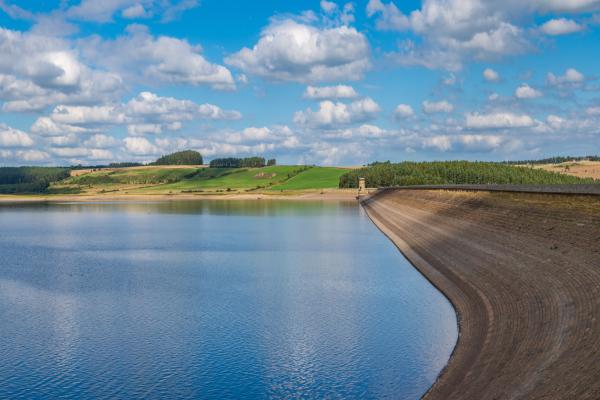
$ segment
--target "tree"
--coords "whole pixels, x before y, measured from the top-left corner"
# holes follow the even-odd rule
[[[275,166],[276,164],[276,159],[269,159],[267,162],[267,166]]]

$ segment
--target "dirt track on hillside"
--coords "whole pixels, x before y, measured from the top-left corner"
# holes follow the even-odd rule
[[[460,338],[449,363],[425,398],[436,399],[600,399],[600,196],[447,191],[439,190],[397,190],[384,192],[362,202],[370,217],[420,271],[451,300],[459,316]]]

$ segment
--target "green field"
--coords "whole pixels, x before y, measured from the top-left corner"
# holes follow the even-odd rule
[[[79,176],[75,176],[54,184],[53,191],[90,193],[125,192],[129,194],[163,194],[205,192],[244,192],[266,190],[299,190],[337,188],[340,176],[349,170],[338,168],[303,166],[287,166],[283,165],[258,168],[202,168],[195,166],[185,167],[155,166],[115,169],[107,169],[88,172]]]
[[[295,176],[283,183],[272,187],[273,190],[296,190],[317,189],[338,188],[340,176],[348,172],[348,169],[333,167],[313,167],[302,173]]]
[[[62,183],[68,184],[87,185],[107,185],[130,184],[159,184],[177,182],[187,178],[191,178],[203,170],[202,168],[126,168],[110,171],[102,170],[79,176],[70,178]]]
[[[301,173],[307,169],[307,167],[301,166],[269,166],[271,167],[240,169],[216,168],[209,168],[193,177],[173,183],[144,188],[144,191],[183,191],[206,190],[222,190],[263,189],[284,182],[297,174]]]

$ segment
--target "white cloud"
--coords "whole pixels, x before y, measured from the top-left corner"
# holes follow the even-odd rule
[[[461,69],[465,60],[491,60],[526,52],[533,48],[535,40],[534,30],[527,25],[539,15],[546,15],[560,12],[583,13],[600,9],[600,0],[533,0],[529,1],[457,0],[423,0],[419,8],[405,14],[392,1],[370,0],[366,7],[367,16],[375,19],[377,29],[404,32],[409,30],[422,38],[417,46],[413,40],[405,40],[401,42],[398,51],[389,54],[392,60],[405,65],[420,65],[425,67],[452,70]],[[576,22],[563,18],[550,21],[541,28],[549,34],[563,34],[570,33],[583,29]]]
[[[261,142],[265,144],[278,144],[279,146],[288,147],[297,145],[299,142],[297,138],[289,127],[284,125],[282,126],[277,125],[270,127],[248,127],[239,132],[224,134],[225,138],[225,142],[237,144],[254,144],[257,142]]]
[[[547,81],[550,85],[557,86],[576,86],[584,82],[585,76],[574,68],[570,68],[565,71],[565,74],[561,76],[557,76],[552,73],[548,73],[547,77]]]
[[[339,102],[323,101],[319,103],[319,109],[315,111],[309,109],[295,113],[294,118],[294,123],[316,127],[333,127],[340,125],[366,121],[374,118],[380,110],[379,106],[375,101],[370,98],[365,98],[353,102],[349,104]]]
[[[34,142],[30,136],[26,133],[20,130],[12,128],[4,124],[0,123],[0,147],[10,148],[19,147],[28,147],[33,146]]]
[[[136,135],[151,133],[159,134],[166,130],[172,131],[181,129],[183,121],[189,121],[198,119],[221,120],[233,120],[241,118],[239,111],[224,110],[217,106],[210,104],[197,104],[189,100],[181,100],[169,97],[162,97],[150,92],[141,92],[138,96],[123,104],[117,104],[97,106],[72,106],[60,105],[56,107],[48,117],[39,117],[32,127],[32,131],[44,135],[61,135],[65,133],[83,133],[92,131],[99,125],[128,125],[129,134]]]
[[[86,58],[101,66],[117,72],[131,80],[154,83],[158,82],[176,84],[199,85],[208,85],[215,89],[230,90],[235,88],[235,82],[231,73],[226,67],[207,61],[202,54],[201,46],[191,45],[188,41],[166,36],[153,37],[144,26],[134,25],[128,28],[129,35],[119,37],[114,40],[104,40],[97,36],[81,41],[81,47]]]
[[[415,115],[413,108],[409,105],[405,104],[400,104],[395,108],[394,115],[399,119],[405,119],[411,117]]]
[[[476,135],[464,134],[462,135],[438,135],[426,138],[423,139],[422,146],[424,148],[429,148],[444,152],[455,150],[478,152],[487,152],[499,149],[506,143],[506,139],[502,136],[494,135]]]
[[[512,13],[504,9],[496,2],[481,0],[424,0],[420,9],[415,10],[408,14],[402,13],[393,2],[384,3],[380,0],[370,0],[367,6],[367,15],[376,18],[376,25],[379,30],[411,31],[423,37],[422,44],[418,46],[413,41],[407,40],[401,43],[398,51],[390,54],[391,58],[401,64],[414,65],[451,70],[460,70],[465,59],[487,60],[524,52],[529,47],[524,30],[511,22]]]
[[[68,135],[58,136],[52,136],[48,139],[50,144],[53,146],[62,147],[66,147],[73,146],[79,144],[79,138],[77,135],[73,134],[66,134]]]
[[[91,68],[83,63],[68,41],[50,36],[26,33],[0,28],[0,95],[0,100],[6,100],[2,108],[6,111],[38,111],[53,104],[82,102],[95,103],[113,99],[122,92],[122,79],[116,74]]]
[[[49,117],[39,117],[34,123],[31,127],[31,132],[45,136],[57,136],[63,135],[67,133],[85,133],[90,131],[89,129],[77,126],[65,124],[58,123]]]
[[[84,158],[88,160],[108,160],[106,161],[114,160],[114,156],[112,152],[108,150],[104,149],[100,149],[81,147],[52,147],[49,151],[54,155],[60,158],[74,160]]]
[[[145,9],[142,4],[135,4],[123,10],[122,9],[121,16],[124,18],[131,19],[140,18],[144,18],[149,16],[148,12]]]
[[[336,10],[338,6],[337,5],[335,2],[333,2],[325,0],[321,0],[320,2],[320,6],[323,11],[329,14]]]
[[[562,18],[549,20],[540,27],[540,30],[547,35],[562,35],[574,33],[582,31],[585,28],[581,25],[580,25],[575,21],[568,19]]]
[[[515,128],[533,127],[535,124],[535,120],[531,117],[527,115],[520,115],[507,112],[501,113],[482,114],[472,113],[466,114],[466,127],[474,129],[492,129]]]
[[[527,84],[522,84],[522,85],[518,87],[515,91],[515,96],[520,99],[531,99],[541,97],[543,94],[538,90],[534,88],[533,88]]]
[[[338,85],[334,86],[328,86],[320,87],[308,86],[304,93],[304,97],[311,99],[349,99],[354,98],[358,96],[357,92],[355,91],[353,87],[345,85]]]
[[[322,81],[343,80],[356,80],[361,78],[366,70],[370,68],[370,50],[368,42],[365,36],[352,27],[344,26],[320,29],[316,27],[297,22],[291,19],[273,21],[261,33],[261,39],[251,48],[244,48],[230,56],[226,58],[226,63],[242,70],[246,73],[257,75],[270,79],[308,83]]]
[[[56,123],[68,125],[106,124],[118,124],[126,122],[127,118],[123,112],[116,106],[70,106],[58,105],[52,112],[50,118]]]
[[[125,106],[126,114],[133,117],[138,116],[152,117],[161,121],[179,121],[196,119],[229,120],[233,120],[241,118],[241,114],[237,111],[232,111],[224,110],[217,106],[205,103],[199,105],[189,100],[181,100],[170,97],[162,97],[150,92],[141,92],[138,96],[130,100]]]
[[[494,70],[490,68],[486,68],[483,72],[483,76],[486,81],[491,82],[496,82],[500,80],[500,75]]]
[[[113,20],[114,15],[120,11],[123,18],[137,18],[148,17],[154,15],[161,15],[164,22],[174,19],[182,12],[188,9],[194,8],[199,5],[199,1],[195,0],[182,0],[178,1],[164,0],[105,0],[101,1],[95,0],[82,0],[80,3],[69,8],[65,12],[68,18],[103,23],[109,22]],[[148,11],[143,7],[148,7]]]
[[[435,136],[423,139],[423,148],[432,148],[436,149],[440,151],[447,151],[451,149],[452,145],[452,141],[450,136],[444,135],[438,135],[440,136]]]
[[[594,107],[590,107],[586,108],[586,114],[593,116],[600,115],[600,106],[592,106]]]
[[[83,144],[89,148],[96,148],[98,149],[114,147],[119,143],[117,139],[113,137],[102,134],[95,134],[87,139]]]
[[[367,5],[366,9],[368,18],[378,15],[376,23],[377,28],[381,30],[398,30],[402,31],[407,29],[411,26],[411,22],[408,16],[404,15],[396,6],[393,2],[385,4],[380,0],[370,0]]]
[[[135,155],[155,155],[160,152],[159,148],[153,144],[147,139],[144,137],[126,137],[123,141],[126,151]]]
[[[51,156],[49,154],[43,151],[37,150],[22,150],[16,152],[16,156],[21,160],[27,162],[39,162],[48,160]]]
[[[454,106],[446,100],[442,100],[444,101],[434,102],[424,101],[422,104],[422,109],[426,114],[441,113],[449,113],[454,110]]]

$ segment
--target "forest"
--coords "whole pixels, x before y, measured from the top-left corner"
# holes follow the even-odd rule
[[[367,187],[384,187],[395,186],[453,184],[568,184],[599,183],[593,179],[576,177],[527,167],[518,167],[504,164],[489,162],[447,161],[438,161],[434,162],[402,162],[398,163],[384,162],[377,162],[366,167],[349,171],[340,177],[339,188],[358,188],[358,177],[365,178]]]
[[[58,167],[0,167],[0,194],[31,193],[45,193],[51,183],[65,179],[70,176],[70,169]]]
[[[235,158],[231,157],[229,158],[223,158],[213,159],[210,163],[210,168],[261,168],[267,165],[269,166],[276,165],[276,160],[271,158],[267,164],[265,158],[261,157]]]
[[[150,165],[199,165],[203,164],[203,160],[202,156],[199,152],[191,150],[186,150],[177,152],[163,156],[158,159]]]

